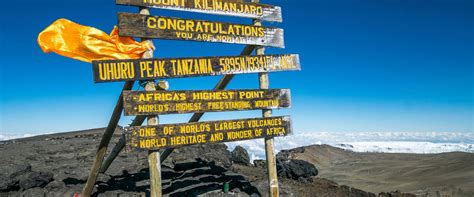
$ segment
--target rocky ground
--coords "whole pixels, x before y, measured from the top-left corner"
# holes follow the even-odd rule
[[[340,149],[325,145],[320,146],[312,146],[297,148],[291,150],[283,151],[279,155],[285,155],[290,158],[308,161],[316,166],[320,172],[318,176],[326,178],[335,181],[340,184],[349,185],[360,189],[377,193],[384,191],[391,191],[398,190],[415,194],[422,196],[459,196],[474,197],[474,154],[470,153],[458,152],[435,154],[404,154],[382,153],[357,153]]]
[[[40,136],[0,142],[0,197],[7,196],[72,196],[76,193],[80,193],[86,181],[103,129]],[[251,165],[245,149],[238,147],[232,151],[228,151],[225,144],[214,145],[192,146],[176,149],[162,165],[163,193],[167,196],[267,196],[268,187],[265,161],[256,161]],[[326,168],[318,158],[311,146],[287,151],[283,151],[277,155],[277,166],[281,196],[414,196],[410,194],[395,192],[386,193],[380,192],[372,193],[344,185],[340,185],[335,182],[319,176],[318,174],[324,174],[319,167]],[[106,173],[99,176],[92,196],[149,196],[149,176],[146,152],[124,150],[117,158]],[[229,192],[223,193],[223,186],[226,182],[229,186]],[[118,136],[114,136],[112,145],[118,140]],[[343,151],[332,147],[331,150]]]

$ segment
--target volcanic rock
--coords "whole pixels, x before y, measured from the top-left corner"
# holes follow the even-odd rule
[[[296,180],[304,180],[302,179],[307,178],[318,175],[318,171],[314,165],[310,163],[303,160],[300,160],[292,159],[290,160],[279,162],[277,162],[277,169],[278,175]]]
[[[237,164],[249,166],[251,165],[249,156],[247,150],[240,146],[236,146],[232,152],[231,151],[232,157],[232,162]]]
[[[10,171],[6,171],[3,176],[0,179],[0,191],[5,192],[11,191],[26,190],[32,188],[39,187],[43,187],[53,180],[53,173],[49,172],[38,172],[32,171],[31,165],[27,164],[21,164],[12,167]],[[5,174],[11,172],[11,174]]]
[[[407,193],[403,193],[399,191],[394,191],[390,192],[385,192],[379,193],[379,197],[416,197],[416,195],[414,194]]]
[[[266,161],[264,160],[254,160],[254,162],[253,162],[255,167],[260,168],[266,168]]]
[[[208,162],[213,162],[217,165],[221,165],[227,168],[231,166],[232,162],[232,157],[230,151],[227,150],[227,146],[224,144],[206,144],[204,145],[196,145],[181,147],[179,149],[175,149],[168,159],[164,163],[165,165],[174,166],[175,163],[189,162],[193,162],[197,159]]]
[[[105,129],[92,129],[92,130],[63,133],[0,142],[0,196],[71,196],[75,193],[80,193],[85,184],[102,134]],[[175,148],[173,153],[162,164],[162,178],[163,194],[169,196],[267,196],[269,186],[265,160],[254,160],[255,166],[239,165],[232,165],[233,161],[232,155],[225,144],[210,144]],[[306,147],[282,152],[277,157],[277,163],[282,173],[279,182],[281,196],[323,196],[339,197],[352,196],[371,197],[375,194],[357,189],[353,186],[356,182],[342,183],[350,186],[341,185],[321,177],[314,177],[320,169],[331,162],[325,162],[325,157],[339,163],[347,155],[354,157],[355,153],[346,152],[332,147],[320,147],[310,148]],[[149,176],[148,151],[133,150],[126,148],[119,155],[104,174],[100,174],[94,187],[92,196],[142,196],[149,195],[150,186]],[[110,146],[114,145],[119,139],[121,135],[113,135]],[[229,193],[223,193],[223,186],[226,182],[229,186]],[[317,166],[318,170],[312,166],[297,160],[304,160]],[[327,175],[328,168],[323,171],[320,176]],[[472,196],[470,191],[465,191],[466,196]],[[347,168],[337,170],[346,172]],[[121,133],[119,128],[115,133]]]
[[[38,187],[43,187],[53,180],[53,173],[49,172],[34,172],[32,171],[28,173],[19,180],[19,187],[24,190],[31,188]]]

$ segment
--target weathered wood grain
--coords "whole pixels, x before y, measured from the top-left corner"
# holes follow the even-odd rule
[[[224,75],[214,87],[214,90],[221,90],[226,88],[227,86],[232,80],[235,75],[231,74],[227,75]],[[255,47],[254,45],[246,45],[244,49],[241,51],[240,55],[247,55],[251,54]],[[193,115],[188,122],[197,122],[201,119],[204,114],[205,113],[202,112],[198,113],[194,113]],[[174,148],[167,148],[169,149],[165,149],[161,155],[161,161],[163,161],[173,152]]]
[[[162,197],[162,190],[161,173],[161,169],[160,152],[157,150],[149,150],[148,153],[149,175],[150,173],[150,196],[153,197]],[[148,116],[147,119],[147,125],[150,126],[155,126],[159,125],[159,117],[157,116]],[[156,91],[156,87],[154,82],[152,81],[148,81],[144,87],[145,91]]]
[[[116,4],[123,5],[138,6],[142,6],[154,8],[174,10],[196,12],[208,14],[212,14],[242,17],[251,18],[274,22],[282,22],[282,18],[281,7],[277,6],[255,3],[246,2],[242,0],[238,1],[234,0],[116,0]]]
[[[268,72],[290,71],[301,70],[299,62],[299,56],[296,54],[283,54],[279,55],[240,56],[201,57],[175,58],[132,59],[122,60],[101,60],[92,62],[95,82],[108,82],[138,80],[145,80],[173,78],[208,76]]]
[[[129,13],[118,13],[118,20],[119,35],[124,36],[165,39],[198,41],[205,42],[216,42],[236,44],[241,44],[265,46],[284,48],[283,29],[277,28],[238,24],[198,20],[186,19],[170,17],[144,15]]]
[[[115,130],[120,119],[123,108],[123,94],[120,94],[116,104],[113,112],[111,116],[107,127],[102,137],[97,151],[86,183],[82,191],[82,196],[88,197],[92,195],[91,194],[95,184],[101,166],[109,144]],[[131,90],[135,81],[128,81],[123,86],[122,90]]]
[[[292,133],[291,118],[288,116],[280,116],[282,117],[260,118],[215,121],[175,124],[169,124],[153,126],[135,127],[126,128],[126,132],[127,144],[131,147],[137,149],[143,149],[152,150],[166,148],[177,147],[198,144],[217,143],[246,140],[269,137],[285,136]]]
[[[267,167],[268,181],[269,188],[268,193],[270,197],[279,197],[279,189],[277,173],[276,164],[276,159],[274,151],[274,143],[272,137],[267,137],[264,139],[265,145],[265,151]],[[269,89],[269,78],[268,73],[259,73],[259,85],[260,89]],[[262,109],[262,115],[265,119],[272,116],[272,109]],[[265,51],[265,47],[259,46],[256,50],[256,55],[264,55]],[[261,26],[261,21],[255,20],[252,22],[257,26]],[[260,1],[258,0],[252,0],[252,2],[257,3]]]
[[[149,115],[172,114],[204,112],[235,111],[261,109],[270,109],[287,108],[291,106],[290,89],[269,89],[267,90],[216,90],[194,91],[150,91],[146,92],[142,91],[123,91],[124,97],[125,108],[124,106],[125,115]]]
[[[222,77],[219,81],[215,86],[214,88],[215,90],[224,89],[232,79],[234,75],[233,74],[229,74]],[[172,152],[173,152],[174,148],[166,148],[160,155],[160,159],[162,163]],[[145,116],[136,116],[135,118],[130,125],[133,126],[137,126],[142,124],[145,119]],[[241,55],[246,55],[251,54],[251,52],[255,49],[255,45],[248,45],[242,50]],[[193,115],[188,122],[196,122],[200,120],[204,113],[200,112],[201,113],[194,113]],[[119,146],[113,149],[116,149],[121,150],[125,147],[125,143],[121,143],[116,146]],[[108,170],[109,164],[107,165],[102,165],[101,169],[102,173]],[[114,160],[117,155],[111,155],[111,156],[106,159],[111,163]],[[159,82],[158,86],[162,89],[168,89],[163,87],[169,87],[165,84],[160,84]]]
[[[101,173],[105,173],[115,159],[125,146],[125,137],[126,136],[122,135],[118,142],[113,148],[109,155],[105,160],[102,165],[99,172]],[[146,116],[136,116],[130,124],[130,126],[138,126],[142,125],[146,118]],[[169,88],[169,83],[166,81],[159,81],[156,85],[156,89],[159,90],[168,90]]]

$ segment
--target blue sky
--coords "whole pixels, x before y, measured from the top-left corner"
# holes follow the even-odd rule
[[[290,53],[300,53],[302,72],[270,73],[270,88],[291,88],[293,104],[291,109],[275,111],[275,115],[292,115],[296,132],[339,131],[431,131],[474,132],[474,86],[474,1],[444,0],[423,1],[419,0],[324,0],[302,1],[261,1],[282,6],[284,23],[267,23],[263,25],[279,27],[285,30],[285,49],[267,48],[267,54]],[[91,64],[56,55],[42,53],[36,42],[37,34],[58,18],[65,18],[109,32],[116,23],[117,11],[136,12],[137,8],[115,5],[114,1],[70,0],[66,1],[50,0],[4,1],[0,9],[2,16],[0,30],[0,53],[2,58],[0,74],[0,132],[10,134],[57,132],[85,129],[106,126],[123,83],[111,83],[93,84]],[[176,57],[237,55],[244,46],[227,44],[178,41],[154,40],[157,47],[155,57]],[[211,89],[220,77],[202,77],[169,80],[171,90],[196,89]],[[248,19],[153,9],[151,14],[241,23],[251,23]],[[259,110],[249,112],[209,113],[204,116],[204,120],[229,119],[260,116]],[[258,88],[257,74],[238,75],[228,88]],[[162,123],[185,122],[191,114],[161,116]],[[132,117],[124,117],[119,124],[127,125]]]

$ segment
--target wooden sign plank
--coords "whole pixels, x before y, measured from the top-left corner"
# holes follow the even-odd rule
[[[168,17],[143,15],[130,13],[118,13],[118,20],[119,35],[124,36],[150,38],[168,39],[177,40],[186,40],[206,42],[215,42],[239,44],[267,46],[284,48],[283,29],[267,27],[248,25],[198,20],[187,19]]]
[[[95,82],[105,82],[160,79],[169,78],[195,77],[200,76],[209,76],[233,74],[254,73],[301,70],[299,60],[299,56],[295,54],[289,54],[287,55],[271,55],[249,56],[234,56],[212,57],[179,58],[151,59],[106,60],[96,61],[92,61]]]
[[[197,12],[201,13],[223,15],[250,18],[274,22],[282,22],[282,18],[281,7],[263,4],[231,0],[116,0],[116,4],[157,8],[184,11]]]
[[[171,114],[207,112],[232,111],[262,109],[274,109],[291,107],[290,89],[269,89],[267,90],[216,90],[194,91],[123,91],[124,105],[125,115],[150,115]]]
[[[205,144],[247,140],[269,137],[285,136],[292,133],[291,117],[287,116],[281,116],[279,117],[247,119],[232,120],[214,121],[190,123],[178,124],[167,124],[154,126],[132,127],[126,128],[127,145],[135,149],[152,150],[198,144]]]

